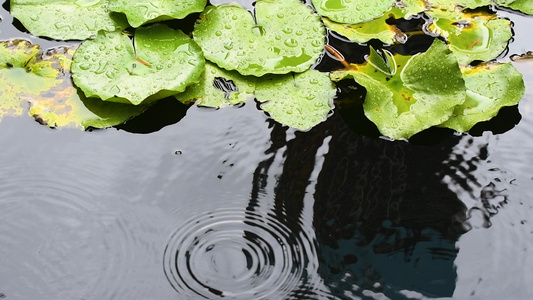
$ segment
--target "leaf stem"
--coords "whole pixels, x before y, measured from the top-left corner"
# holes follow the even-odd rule
[[[326,43],[325,48],[330,54],[331,54],[340,62],[347,68],[351,68],[350,64],[346,61],[344,57],[338,50],[331,46],[327,44]]]

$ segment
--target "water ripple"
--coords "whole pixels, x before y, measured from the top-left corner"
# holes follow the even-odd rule
[[[313,261],[316,257],[314,242],[303,232],[294,232],[285,224],[265,213],[228,209],[224,209],[199,215],[189,220],[171,236],[164,253],[164,268],[167,278],[176,291],[182,296],[210,299],[229,297],[233,299],[282,299],[292,295],[316,292],[318,281],[311,280],[309,275],[316,272]]]

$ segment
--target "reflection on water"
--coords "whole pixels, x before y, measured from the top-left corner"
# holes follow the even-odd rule
[[[27,118],[6,118],[0,125],[0,141],[4,148],[0,156],[0,291],[8,299],[173,299],[180,296],[191,299],[223,297],[233,299],[416,299],[423,297],[463,297],[472,294],[485,295],[501,283],[512,293],[528,292],[531,275],[521,267],[533,263],[529,255],[531,229],[527,214],[532,211],[526,192],[531,183],[531,166],[514,169],[533,149],[525,144],[518,152],[516,146],[531,132],[531,115],[526,114],[518,127],[498,137],[487,133],[480,137],[451,136],[434,145],[424,146],[360,136],[345,125],[340,114],[335,114],[326,122],[306,133],[296,132],[270,122],[251,104],[242,107],[214,110],[191,107],[182,121],[150,134],[140,135],[114,129],[90,132],[46,129]],[[520,260],[510,263],[503,260],[509,253]]]

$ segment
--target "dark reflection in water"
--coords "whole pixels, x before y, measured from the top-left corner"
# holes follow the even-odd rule
[[[319,262],[319,273],[334,296],[347,292],[361,297],[369,293],[383,293],[390,297],[398,297],[398,290],[413,290],[431,296],[452,296],[455,284],[455,273],[453,261],[456,254],[455,241],[463,230],[460,224],[465,218],[466,207],[442,181],[441,170],[447,167],[442,163],[461,137],[453,137],[437,147],[427,147],[362,137],[346,128],[339,116],[333,116],[324,124],[306,133],[297,132],[293,139],[285,141],[283,129],[274,127],[272,139],[274,143],[269,151],[275,152],[283,148],[285,159],[282,172],[274,189],[277,218],[300,215],[311,178],[316,158],[316,152],[324,139],[328,139],[328,149],[322,165],[315,167],[321,169],[315,183],[313,224],[318,244]],[[257,171],[263,175],[254,178],[261,179],[268,177],[268,167],[259,165]],[[265,185],[259,181],[254,186]],[[262,162],[268,165],[273,160]]]

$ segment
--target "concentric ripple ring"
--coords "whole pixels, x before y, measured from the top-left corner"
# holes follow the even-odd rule
[[[236,209],[226,209],[202,214],[187,221],[171,236],[164,253],[164,270],[168,280],[179,295],[186,297],[212,299],[222,298],[241,299],[281,299],[307,287],[309,259],[314,253],[313,242],[294,227],[280,222],[269,214],[252,211],[244,211]]]

